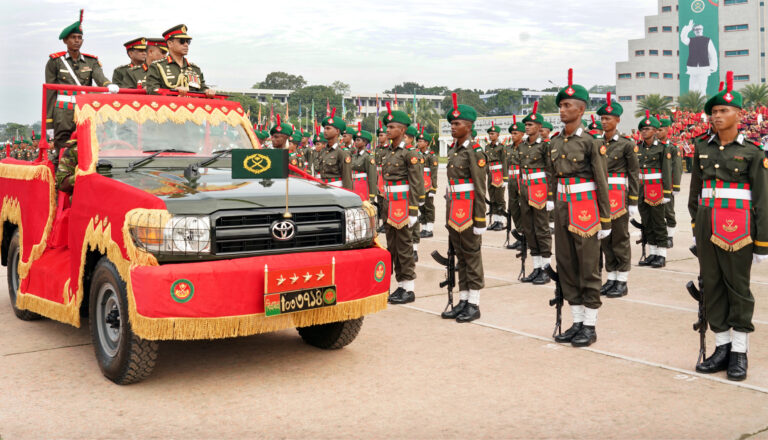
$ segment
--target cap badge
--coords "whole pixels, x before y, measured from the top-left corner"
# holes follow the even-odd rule
[[[536,120],[537,118],[535,114],[531,116],[531,118],[532,120]]]
[[[572,96],[575,92],[575,90],[571,87],[569,86],[566,90],[566,94],[570,96]]]
[[[727,92],[723,97],[725,101],[730,103],[733,99],[734,99],[732,94],[729,92]]]
[[[454,110],[452,113],[453,118],[454,117],[458,117],[460,116],[460,112],[458,110]]]
[[[187,29],[185,25],[184,24],[181,28],[182,33],[186,34],[187,33]]]
[[[613,111],[613,107],[612,106],[608,106],[607,108],[606,106],[606,111],[610,113],[611,112]]]

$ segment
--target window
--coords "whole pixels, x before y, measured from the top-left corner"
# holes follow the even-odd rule
[[[636,72],[635,77],[636,78],[645,78],[645,72]]]
[[[658,79],[659,77],[659,73],[657,72],[650,72],[649,75],[650,78],[654,79]]]
[[[666,56],[671,56],[673,55],[673,51],[671,50],[663,50],[663,55]]]
[[[741,49],[743,50],[732,50],[728,51],[728,50],[725,51],[725,55],[726,57],[739,56],[745,56],[749,55],[749,50],[745,49]]]
[[[630,95],[622,95],[624,96],[619,96],[619,101],[623,102],[632,101],[632,96]]]
[[[632,76],[631,73],[619,73],[618,75],[618,79],[631,79]]]
[[[725,32],[736,31],[745,31],[749,28],[748,24],[739,24],[737,25],[728,25],[724,26],[724,30]]]
[[[652,56],[658,56],[659,53],[658,50],[654,50],[653,49],[649,50],[649,55]]]
[[[734,75],[734,81],[749,81],[750,77],[749,75]]]
[[[673,74],[671,73],[664,73],[663,76],[664,79],[673,79]]]
[[[748,0],[724,0],[724,5],[728,6],[729,5],[744,4],[748,3]]]
[[[645,51],[643,50],[635,50],[635,56],[643,56],[645,55]]]
[[[649,27],[648,29],[648,33],[657,33],[658,31],[658,27]]]
[[[664,12],[671,12],[671,6],[662,6],[661,11]]]
[[[638,101],[645,99],[646,96],[644,95],[637,95],[636,98],[637,102]]]
[[[672,32],[672,26],[663,26],[662,28],[662,32]]]

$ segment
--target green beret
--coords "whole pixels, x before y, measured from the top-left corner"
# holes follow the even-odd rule
[[[649,126],[657,129],[660,128],[660,124],[658,120],[654,117],[650,116],[647,115],[646,118],[642,119],[639,123],[638,125],[638,129],[641,130],[645,127],[649,127]]]
[[[525,132],[525,126],[523,122],[517,122],[510,125],[508,131],[511,133],[515,132],[513,131]]]
[[[603,130],[603,128],[602,124],[600,120],[596,120],[594,123],[590,123],[587,128],[591,130]]]
[[[556,105],[559,106],[561,100],[566,99],[577,99],[586,103],[590,102],[589,93],[586,88],[577,84],[573,84],[573,69],[568,69],[568,85],[559,91],[556,97]]]
[[[83,34],[82,30],[81,21],[76,21],[62,30],[59,36],[59,39],[62,40],[72,34]]]
[[[14,145],[18,145],[21,144],[22,141],[19,139],[15,139],[13,142]]]
[[[477,137],[477,131],[474,129],[472,129],[471,136],[473,139]]]
[[[318,134],[316,134],[313,138],[313,143],[327,143],[327,139],[325,138],[323,133],[322,132]]]
[[[382,121],[385,126],[391,122],[395,122],[400,123],[407,126],[410,126],[412,122],[410,118],[406,112],[398,110],[392,110],[391,113],[384,114],[382,117]]]
[[[269,135],[279,134],[283,134],[289,137],[293,135],[294,131],[292,126],[288,123],[280,121],[280,118],[278,114],[277,122],[269,131]]]
[[[369,143],[372,142],[373,138],[372,132],[371,134],[370,132],[363,130],[356,132],[353,135],[355,139],[362,138],[369,142]]]
[[[501,131],[501,130],[497,125],[493,124],[492,125],[487,131],[488,134],[493,133],[491,132],[500,133]]]
[[[408,126],[405,132],[405,134],[409,136],[416,137],[418,134],[418,129],[414,126],[410,125],[412,126]]]
[[[344,133],[347,127],[346,123],[343,120],[343,118],[335,116],[335,108],[331,115],[324,118],[322,122],[322,126],[324,127],[328,125],[332,126],[338,129],[342,133]]]
[[[381,134],[386,134],[386,126],[382,126],[382,128],[378,128],[376,131],[376,134],[377,136]]]
[[[421,132],[423,133],[419,133],[417,137],[416,135],[416,141],[420,141],[422,140],[427,142],[430,143],[432,139],[432,135],[425,133]]]
[[[708,100],[705,105],[705,111],[707,115],[711,115],[713,107],[718,105],[731,106],[742,110],[743,102],[742,94],[733,90],[733,72],[728,71],[726,77],[727,86],[721,91]]]
[[[553,125],[549,122],[545,120],[543,120],[542,123],[542,128],[546,128],[547,129],[552,130],[554,129]]]
[[[345,130],[344,129],[344,134],[352,135],[353,137],[356,136],[357,132],[357,130],[355,127],[351,126],[347,126]]]
[[[296,131],[295,130],[293,134],[291,137],[290,141],[297,144],[301,143],[302,138],[302,134],[300,132]]]
[[[601,116],[604,115],[608,115],[620,117],[623,113],[623,108],[620,103],[616,102],[608,102],[601,106],[597,111],[597,115]]]
[[[539,113],[531,113],[524,117],[523,120],[523,124],[527,123],[525,122],[530,122],[542,124],[544,119],[542,115]]]
[[[477,113],[475,109],[469,105],[459,104],[454,111],[453,109],[447,113],[446,117],[449,122],[451,122],[454,120],[467,120],[471,122],[475,122],[477,118]]]
[[[669,127],[672,125],[672,121],[670,117],[665,115],[661,116],[660,115],[659,123],[660,121],[660,127]]]

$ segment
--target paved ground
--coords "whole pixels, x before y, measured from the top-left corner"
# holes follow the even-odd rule
[[[415,304],[392,307],[368,318],[356,342],[341,351],[322,351],[303,344],[295,331],[223,341],[162,344],[158,368],[146,382],[120,388],[100,376],[86,327],[78,329],[50,321],[24,322],[15,319],[9,306],[5,279],[0,281],[0,426],[1,439],[34,438],[530,438],[666,438],[723,439],[768,438],[768,302],[768,266],[754,268],[752,289],[757,299],[756,331],[751,339],[749,379],[742,383],[728,382],[724,373],[707,377],[694,372],[699,336],[690,327],[696,316],[696,305],[684,290],[684,283],[696,277],[697,265],[687,250],[691,240],[688,214],[683,200],[676,203],[680,228],[665,269],[632,268],[628,297],[605,301],[598,320],[598,342],[587,350],[558,345],[550,341],[555,311],[547,306],[554,285],[539,287],[518,283],[519,260],[502,247],[505,233],[489,232],[483,238],[487,288],[482,291],[482,320],[462,325],[439,319],[447,298],[437,285],[444,271],[427,257],[434,248],[445,252],[447,233],[439,227],[435,238],[422,241]],[[438,223],[445,217],[439,200]],[[635,245],[633,260],[638,260],[639,248]],[[567,309],[564,326],[570,325]]]

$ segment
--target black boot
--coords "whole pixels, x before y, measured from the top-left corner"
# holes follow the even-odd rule
[[[703,360],[700,364],[696,365],[696,371],[700,373],[708,374],[722,371],[728,369],[730,352],[731,348],[731,343],[727,343],[716,347],[715,350],[711,356]]]
[[[472,321],[480,318],[481,314],[479,308],[479,306],[471,303],[467,303],[467,304],[464,308],[456,318],[456,321],[459,323],[471,322]]]
[[[645,259],[641,259],[638,263],[639,266],[650,266],[652,262],[656,257],[656,255],[648,255]]]
[[[467,300],[460,300],[458,304],[454,305],[451,310],[445,311],[440,315],[444,319],[454,319],[461,313],[463,309],[467,306],[468,302]]]
[[[655,259],[649,263],[652,268],[660,268],[665,267],[666,263],[666,258],[662,256],[657,255]]]
[[[569,343],[577,333],[579,333],[583,326],[583,322],[576,322],[578,323],[573,323],[571,327],[560,335],[555,335],[554,340],[559,343]]]
[[[400,296],[390,299],[390,304],[405,304],[410,303],[415,301],[415,296],[414,292],[410,291],[405,292],[403,288],[403,292]]]
[[[595,326],[584,325],[580,331],[571,339],[572,346],[577,347],[585,347],[589,346],[597,340]]]
[[[496,221],[492,223],[492,224],[488,229],[488,230],[495,231],[499,231],[503,230],[503,226],[500,221]]]
[[[746,379],[748,363],[746,353],[736,352],[731,352],[727,370],[727,379],[734,381],[742,381]]]
[[[527,276],[522,278],[520,282],[528,283],[533,281],[539,274],[542,270],[540,268],[536,268]]]
[[[616,280],[607,280],[605,284],[603,284],[600,290],[600,294],[605,296],[608,291],[612,290],[616,282]]]
[[[611,289],[607,291],[605,295],[609,298],[617,298],[622,297],[627,295],[628,291],[627,282],[623,281],[616,281]]]
[[[520,241],[515,241],[515,242],[506,246],[507,249],[516,250],[520,249],[521,248],[521,244]]]
[[[551,280],[547,272],[542,269],[539,269],[539,274],[532,280],[532,284],[537,285],[543,285],[549,283]]]
[[[394,292],[391,292],[388,298],[388,302],[394,304],[393,300],[398,299],[400,298],[405,291],[402,287],[398,287]]]
[[[431,231],[422,230],[420,234],[421,237],[424,238],[429,238],[433,237],[433,232]]]

